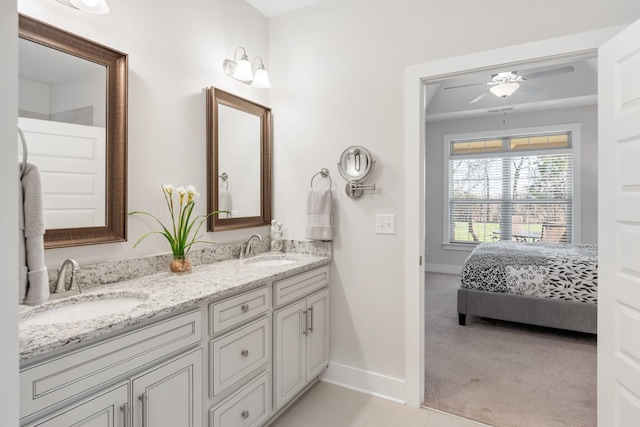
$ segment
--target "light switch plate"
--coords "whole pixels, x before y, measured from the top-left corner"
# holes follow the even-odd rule
[[[395,214],[376,214],[376,234],[395,234]]]

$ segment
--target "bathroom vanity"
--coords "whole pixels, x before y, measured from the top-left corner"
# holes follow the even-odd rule
[[[43,426],[194,427],[263,426],[271,421],[312,383],[329,363],[329,257],[291,253],[273,254],[266,253],[244,260],[228,260],[195,267],[192,273],[183,275],[162,273],[89,289],[79,296],[51,302],[36,308],[21,307],[20,338],[20,408],[21,426]],[[118,298],[136,299],[137,305],[128,310],[75,322],[30,324],[40,313],[81,302]]]

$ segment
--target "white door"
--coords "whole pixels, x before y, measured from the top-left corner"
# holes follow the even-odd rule
[[[319,375],[323,370],[327,368],[329,361],[329,324],[328,320],[329,304],[329,291],[328,289],[312,296],[307,299],[307,344],[306,367],[306,378],[307,382]]]
[[[306,310],[306,300],[303,300],[277,311],[274,318],[275,347],[274,352],[274,400],[275,410],[279,409],[295,395],[304,388],[306,380],[305,360],[306,344],[306,335],[304,334]]]
[[[134,427],[202,427],[202,350],[198,349],[137,377],[132,380],[133,388],[133,400],[132,404]]]
[[[598,362],[598,425],[602,427],[638,426],[640,418],[640,20],[599,48],[599,152],[599,213],[598,237],[599,249]]]
[[[45,228],[50,229],[103,226],[106,224],[105,214],[106,186],[106,133],[104,128],[25,118],[19,118],[19,125],[23,130],[27,141],[28,151],[28,159],[39,166],[41,177]]]

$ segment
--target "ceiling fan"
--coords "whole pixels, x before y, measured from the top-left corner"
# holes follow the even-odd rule
[[[499,97],[504,98],[513,94],[516,90],[521,89],[524,93],[535,94],[541,92],[540,88],[522,82],[539,78],[574,72],[574,66],[565,66],[525,75],[518,75],[516,71],[502,72],[492,75],[490,81],[483,83],[476,83],[446,87],[445,90],[465,87],[478,86],[491,86],[485,91],[468,103],[471,104],[480,101],[490,92]]]

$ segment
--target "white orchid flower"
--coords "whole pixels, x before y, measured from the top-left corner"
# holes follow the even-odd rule
[[[171,196],[174,190],[174,189],[173,185],[169,184],[164,184],[162,187],[165,192],[170,196]]]

